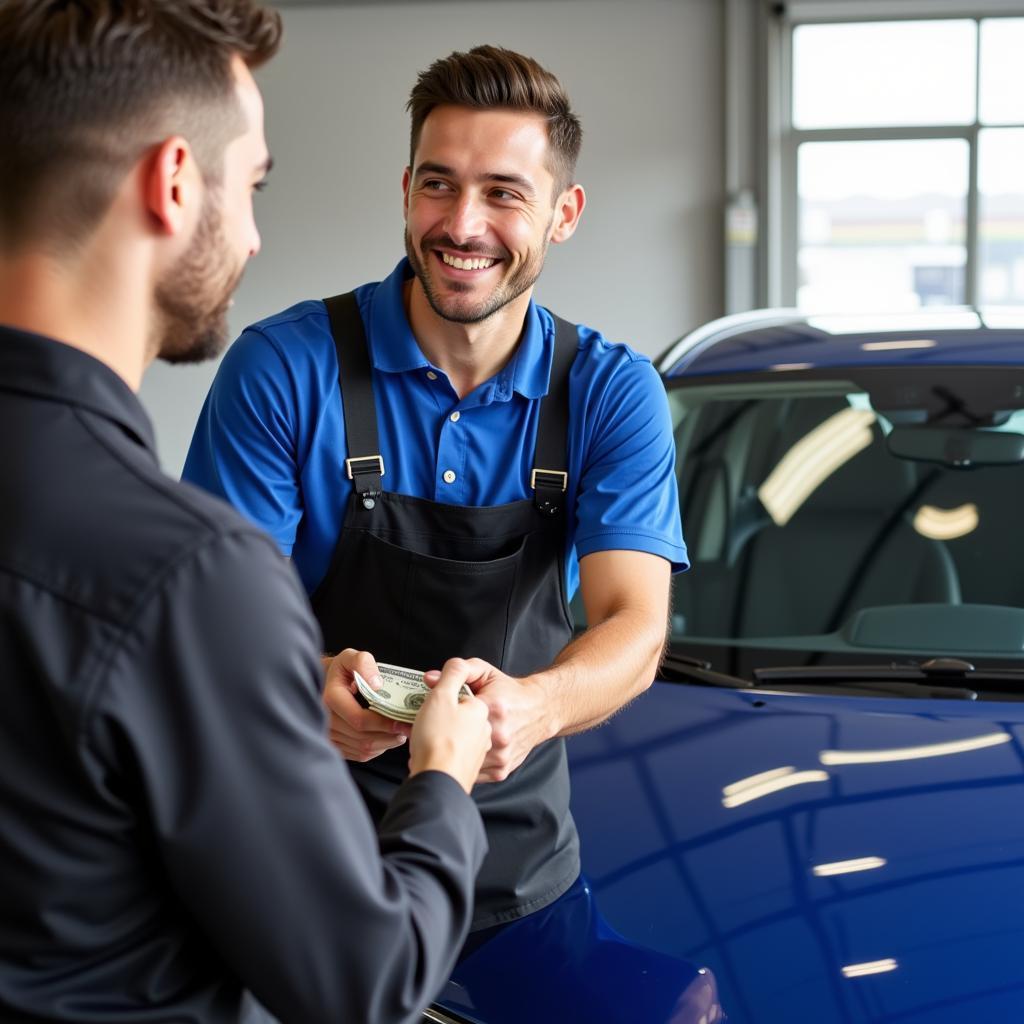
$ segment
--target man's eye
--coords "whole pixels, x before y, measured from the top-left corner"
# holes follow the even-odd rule
[[[261,192],[266,188],[268,183],[266,179],[264,179],[254,183],[253,186],[254,191]]]
[[[436,191],[445,191],[448,187],[446,183],[439,180],[431,179],[424,181],[422,186],[425,190]]]

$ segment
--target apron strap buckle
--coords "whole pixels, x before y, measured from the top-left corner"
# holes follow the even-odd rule
[[[540,469],[534,468],[531,473],[530,484],[535,493],[535,505],[540,511],[550,515],[557,514],[561,509],[563,496],[567,489],[568,476],[565,471]]]
[[[353,487],[360,496],[366,496],[377,497],[381,492],[381,479],[385,472],[382,456],[378,455],[346,458],[345,463],[346,472],[349,479],[353,481]]]

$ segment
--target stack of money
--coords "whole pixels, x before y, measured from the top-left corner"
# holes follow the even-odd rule
[[[396,721],[412,723],[430,690],[423,680],[423,672],[379,662],[378,669],[384,685],[378,690],[374,690],[358,672],[354,672],[357,688],[371,710]],[[472,693],[464,683],[460,691],[460,700]]]

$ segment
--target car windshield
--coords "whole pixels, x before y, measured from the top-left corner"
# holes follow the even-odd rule
[[[1024,504],[1024,400],[1019,373],[1004,368],[945,370],[902,367],[857,370],[855,379],[824,379],[814,373],[759,374],[740,380],[689,378],[667,382],[675,429],[681,509],[692,569],[674,578],[671,635],[676,653],[702,645],[862,655],[979,656],[1013,663],[1024,657],[1024,573],[1021,569],[1020,509]]]

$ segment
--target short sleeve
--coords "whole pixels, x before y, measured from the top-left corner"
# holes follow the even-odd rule
[[[283,554],[290,557],[303,511],[297,456],[298,446],[299,396],[287,364],[271,340],[260,331],[250,328],[229,348],[222,361],[201,412],[183,470],[182,478],[227,501],[248,520],[270,534]]]
[[[590,423],[576,505],[577,523],[575,546],[578,557],[604,550],[636,550],[658,555],[672,563],[673,573],[685,570],[689,564],[681,527],[671,419],[665,389],[653,365],[618,345],[618,363],[598,394],[588,396],[594,403],[587,411]]]

